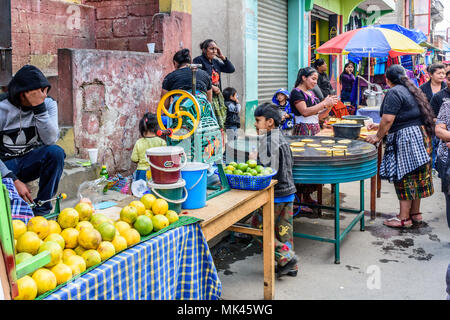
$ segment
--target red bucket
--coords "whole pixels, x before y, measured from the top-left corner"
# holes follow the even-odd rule
[[[146,152],[147,161],[151,167],[151,173],[153,182],[157,184],[173,184],[179,181],[181,177],[180,170],[186,165],[187,159],[186,155],[183,148],[179,147],[159,147],[148,149]],[[184,162],[182,161],[184,157]]]

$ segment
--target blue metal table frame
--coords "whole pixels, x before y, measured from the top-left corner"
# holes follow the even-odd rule
[[[360,225],[360,231],[365,231],[364,216],[365,211],[364,206],[364,180],[371,178],[377,174],[377,159],[372,159],[353,165],[346,165],[344,162],[337,166],[332,166],[328,164],[322,164],[300,165],[296,164],[293,169],[294,173],[294,180],[296,184],[328,184],[335,185],[334,200],[335,207],[320,205],[307,205],[323,209],[334,210],[335,215],[334,224],[334,239],[326,238],[313,235],[305,234],[294,232],[295,237],[303,238],[325,242],[333,243],[335,246],[335,263],[340,264],[340,248],[341,242],[359,221]],[[352,182],[360,180],[360,209],[340,208],[340,183]],[[356,216],[341,234],[340,221],[340,211],[356,214]]]

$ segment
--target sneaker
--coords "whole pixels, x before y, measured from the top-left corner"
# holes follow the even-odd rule
[[[298,260],[296,256],[294,256],[285,266],[279,267],[277,268],[276,272],[277,278],[280,278],[285,275],[296,276],[297,276],[298,270],[296,270],[296,268]]]

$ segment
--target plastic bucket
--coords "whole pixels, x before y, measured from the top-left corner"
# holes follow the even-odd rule
[[[186,181],[186,187],[188,195],[187,199],[182,205],[182,209],[197,209],[202,208],[206,206],[207,190],[207,171],[210,165],[206,164],[197,162],[193,162],[191,163],[187,163],[185,167],[181,171],[182,178]]]
[[[182,178],[173,184],[157,184],[152,181],[148,181],[148,186],[152,193],[158,198],[163,199],[167,201],[169,205],[169,210],[173,210],[179,214],[181,210],[182,203],[187,199],[188,193],[185,187],[186,183]]]
[[[146,154],[147,160],[151,168],[151,172],[153,183],[158,184],[172,184],[177,183],[180,178],[181,178],[180,171],[186,164],[187,158],[183,148],[179,147],[159,147],[146,150]]]

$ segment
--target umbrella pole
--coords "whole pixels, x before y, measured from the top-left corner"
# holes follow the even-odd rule
[[[368,61],[369,59],[368,64],[368,83],[371,83],[371,65],[370,52],[369,50],[368,57]],[[370,87],[369,88],[370,90]]]

